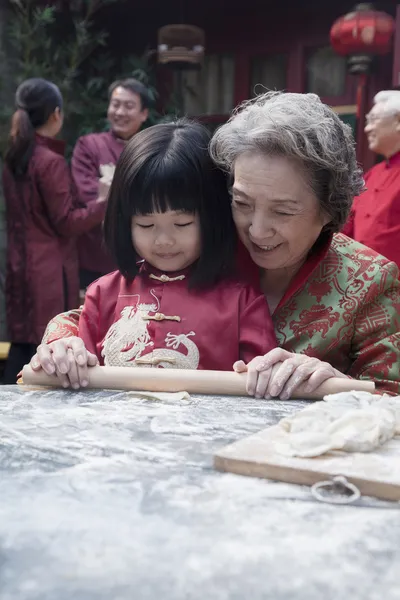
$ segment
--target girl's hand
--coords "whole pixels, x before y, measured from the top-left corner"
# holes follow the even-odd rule
[[[73,389],[77,389],[88,386],[88,367],[95,366],[99,363],[95,355],[87,351],[83,341],[78,337],[70,337],[54,341],[49,344],[42,344],[38,346],[37,352],[32,358],[30,362],[31,368],[36,371],[42,369],[49,375],[55,374],[64,388],[72,387]]]
[[[309,357],[303,354],[294,354],[280,348],[275,348],[265,355],[255,358],[246,366],[242,360],[235,363],[233,369],[238,372],[247,372],[247,394],[260,398],[270,399],[277,396],[282,400],[287,400],[292,397],[293,392],[301,386],[306,393],[314,392],[323,382],[332,377],[348,378],[347,376],[333,368],[329,363],[323,362],[316,358]]]

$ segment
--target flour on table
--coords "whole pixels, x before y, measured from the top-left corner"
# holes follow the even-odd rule
[[[144,392],[136,391],[127,392],[127,396],[143,399],[158,400],[164,402],[178,402],[184,400],[189,400],[191,399],[190,395],[186,392],[150,392],[142,391]]]
[[[349,452],[369,452],[384,444],[395,436],[400,434],[400,397],[394,397],[375,395],[365,392],[345,392],[326,396],[323,401],[314,403],[292,416],[283,418],[278,425],[286,432],[281,442],[276,445],[276,451],[287,456],[309,457],[315,457],[334,450],[339,450]]]
[[[154,400],[158,400],[167,403],[171,403],[183,401],[187,401],[191,400],[191,397],[187,391],[179,392],[157,392],[135,391],[130,391],[125,394],[131,398],[145,399]],[[20,385],[22,389],[26,390],[27,392],[38,391],[51,391],[55,389],[51,387],[27,385],[21,383]]]

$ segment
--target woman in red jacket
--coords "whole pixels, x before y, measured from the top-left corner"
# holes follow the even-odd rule
[[[75,236],[89,230],[102,222],[105,213],[107,186],[100,185],[98,201],[86,206],[79,203],[64,156],[64,143],[55,139],[63,124],[62,97],[58,87],[49,81],[34,78],[24,81],[16,91],[16,111],[13,116],[3,175],[3,185],[6,204],[8,241],[6,281],[6,309],[11,348],[4,375],[4,383],[15,383],[17,374],[24,364],[29,361],[42,337],[48,320],[59,312],[77,306],[79,293],[77,253]]]

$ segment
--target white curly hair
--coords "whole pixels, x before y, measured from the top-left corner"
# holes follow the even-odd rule
[[[259,152],[266,155],[279,155],[298,162],[305,171],[309,183],[320,202],[321,208],[330,218],[330,223],[325,227],[325,231],[334,232],[339,231],[348,218],[354,196],[358,195],[364,188],[362,172],[357,163],[353,136],[350,126],[344,124],[334,111],[322,102],[317,95],[279,92],[268,92],[242,104],[236,109],[230,119],[215,132],[210,145],[210,153],[215,163],[228,172],[233,173],[235,161],[239,155],[248,152]]]
[[[400,91],[394,90],[384,90],[376,94],[373,101],[374,105],[380,105],[380,109],[382,106],[382,112],[386,115],[390,116],[400,114]]]

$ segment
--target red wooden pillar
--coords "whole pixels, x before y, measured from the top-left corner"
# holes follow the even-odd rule
[[[295,47],[289,56],[289,61],[287,81],[287,91],[297,93],[302,93],[306,91],[305,88],[305,56],[304,43],[299,42]]]
[[[236,52],[235,59],[235,77],[234,100],[234,105],[236,106],[250,97],[250,58],[245,50],[240,52]]]
[[[357,95],[357,111],[356,118],[357,116],[356,131],[356,147],[357,159],[362,165],[365,161],[365,156],[367,151],[366,138],[364,130],[365,119],[367,111],[367,99],[369,78],[367,74],[363,73],[357,76],[358,80]]]
[[[397,4],[395,23],[394,45],[393,58],[393,70],[392,87],[400,87],[400,4]]]

